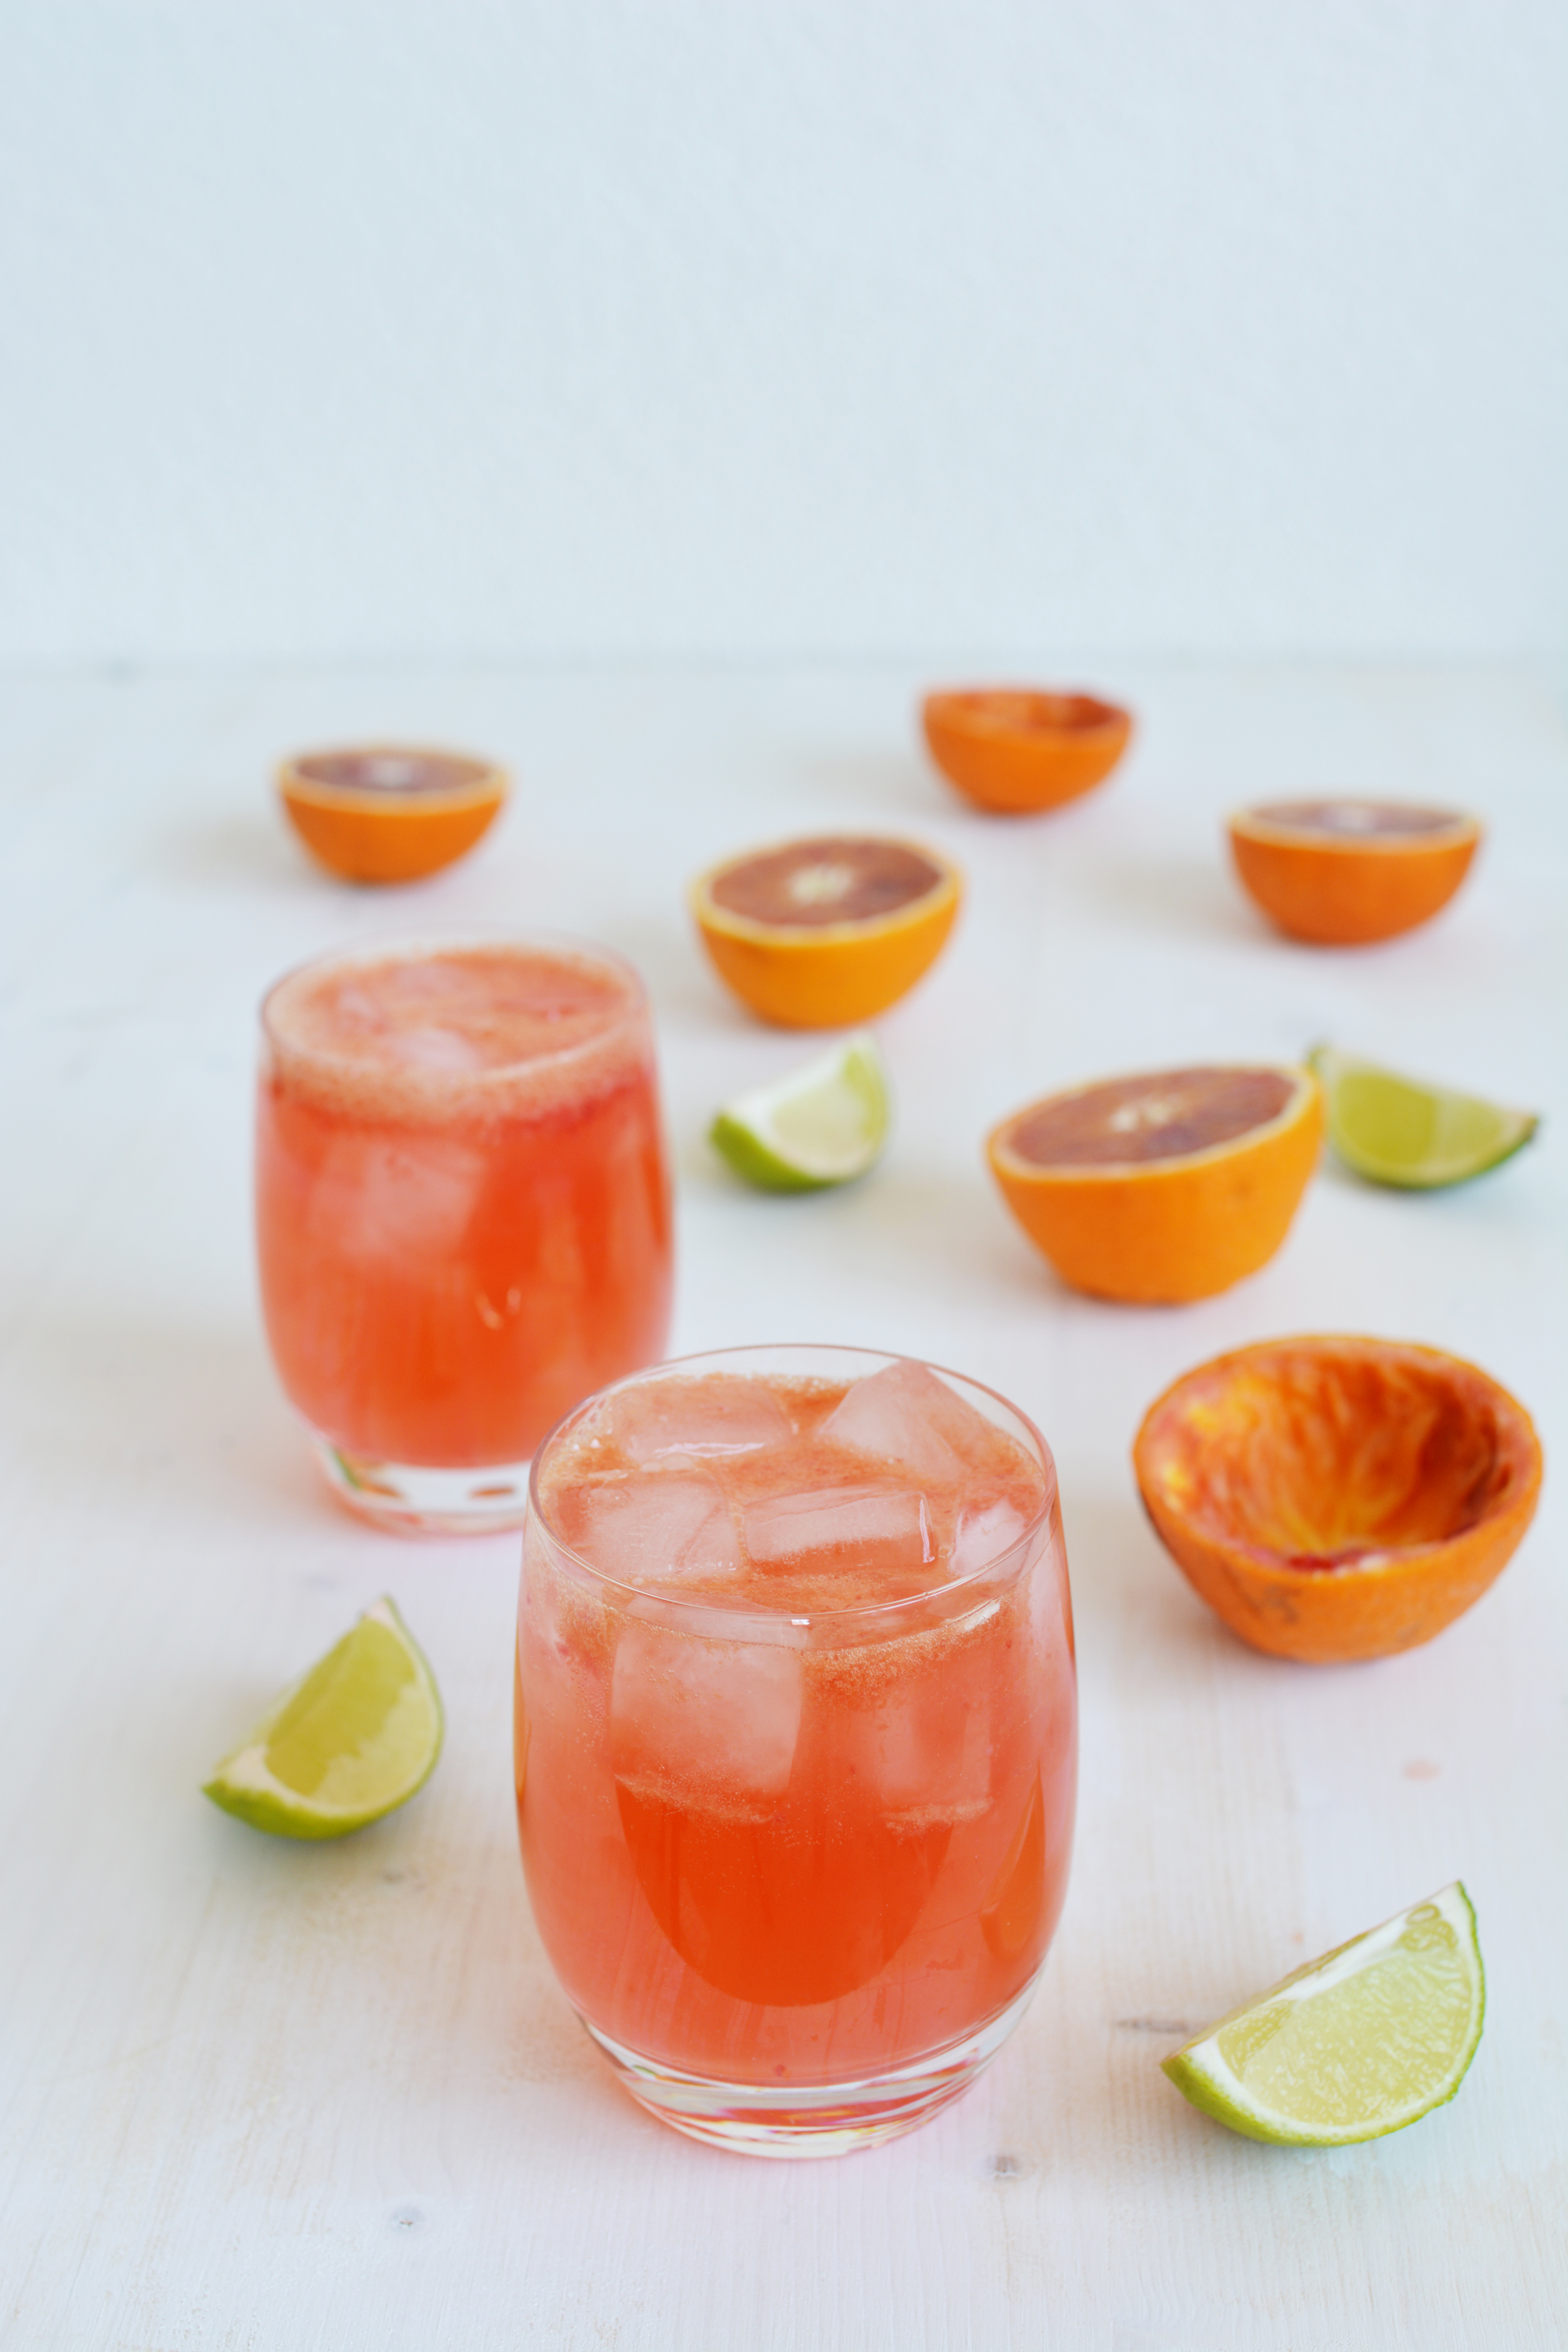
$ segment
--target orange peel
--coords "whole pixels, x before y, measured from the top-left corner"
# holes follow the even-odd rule
[[[291,824],[319,862],[344,879],[384,885],[419,878],[451,864],[473,846],[491,824],[507,794],[506,772],[491,761],[443,751],[379,744],[296,754],[279,764],[277,787]]]
[[[1231,851],[1241,882],[1258,905],[1288,935],[1315,945],[1368,944],[1398,935],[1428,921],[1456,894],[1471,864],[1483,830],[1476,818],[1457,812],[1405,803],[1321,799],[1268,803],[1235,812],[1226,821]]]
[[[1140,1304],[1184,1303],[1219,1292],[1258,1269],[1280,1247],[1318,1158],[1324,1122],[1321,1090],[1311,1071],[1295,1065],[1198,1066],[1104,1081],[1047,1097],[1009,1116],[987,1138],[988,1160],[1005,1200],[1026,1234],[1068,1285],[1096,1296]]]
[[[867,1021],[896,1002],[923,975],[944,945],[957,914],[963,885],[952,862],[923,845],[874,836],[830,835],[794,841],[730,858],[699,877],[690,890],[691,909],[708,954],[721,977],[752,1011],[777,1025],[805,1028],[846,1026]]]
[[[1472,1364],[1428,1346],[1331,1334],[1266,1341],[1217,1358],[1184,1375],[1151,1406],[1137,1434],[1132,1457],[1140,1494],[1161,1540],[1194,1589],[1239,1637],[1268,1654],[1321,1664],[1386,1656],[1432,1639],[1474,1603],[1503,1570],[1534,1516],[1542,1477],[1542,1451],[1528,1413],[1504,1388]]]
[[[921,707],[922,728],[931,757],[943,776],[972,803],[994,814],[1025,814],[1055,808],[1088,792],[1108,776],[1123,755],[1133,724],[1128,710],[1089,694],[1014,688],[947,689],[926,696]]]

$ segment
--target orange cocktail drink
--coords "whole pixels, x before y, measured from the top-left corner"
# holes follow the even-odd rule
[[[516,1524],[523,1515],[527,1462],[541,1437],[577,1400],[663,1351],[672,1282],[669,1192],[659,1125],[650,1019],[640,982],[617,958],[566,944],[504,939],[377,946],[325,959],[285,977],[266,999],[258,1126],[258,1242],[267,1329],[281,1380],[342,1497],[369,1517],[403,1528],[453,1528]]]
[[[721,2144],[772,2154],[832,2153],[909,2128],[959,2093],[1016,2022],[1043,1961],[1065,1895],[1075,1796],[1076,1701],[1069,1599],[1053,1462],[1037,1430],[990,1391],[911,1360],[837,1349],[776,1348],[695,1359],[622,1382],[570,1416],[535,1459],[526,1532],[517,1662],[516,1763],[521,1843],[536,1922],[564,1990],[637,2098],[676,2126]]]

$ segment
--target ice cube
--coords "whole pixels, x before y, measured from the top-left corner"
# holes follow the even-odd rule
[[[845,1761],[853,1782],[868,1789],[883,1811],[914,1827],[978,1819],[990,1804],[993,1739],[989,1675],[995,1672],[983,1638],[973,1645],[947,1628],[927,1670],[892,1676],[870,1707],[846,1710],[840,1732]]]
[[[731,1642],[676,1633],[652,1623],[628,1620],[620,1633],[615,1652],[610,1706],[612,1769],[617,1780],[643,1794],[661,1795],[677,1803],[694,1795],[731,1804],[754,1813],[772,1810],[790,1780],[802,1712],[803,1670],[799,1650],[775,1643]]]
[[[1023,1535],[1026,1523],[1022,1514],[1007,1500],[998,1500],[978,1510],[969,1509],[961,1514],[949,1563],[950,1574],[959,1578],[998,1561]]]
[[[900,1361],[855,1382],[822,1425],[820,1435],[833,1442],[900,1468],[917,1479],[932,1484],[951,1484],[994,1455],[995,1428],[927,1368],[910,1361]]]
[[[311,1196],[309,1216],[334,1252],[374,1259],[458,1251],[489,1168],[484,1153],[439,1134],[409,1135],[396,1141],[367,1139],[349,1134],[331,1146]]]
[[[630,1458],[642,1463],[670,1453],[702,1458],[743,1454],[788,1440],[794,1427],[777,1394],[763,1381],[733,1374],[710,1374],[652,1382],[624,1392],[614,1400],[612,1428],[616,1442]]]
[[[392,1060],[409,1066],[452,1072],[469,1072],[486,1066],[487,1056],[481,1045],[463,1032],[434,1024],[395,1028],[385,1034],[383,1049]]]
[[[742,1516],[746,1549],[753,1564],[768,1569],[828,1575],[845,1570],[912,1573],[918,1586],[918,1570],[934,1561],[935,1547],[924,1496],[917,1492],[866,1485],[767,1497],[749,1505]]]
[[[626,1585],[691,1581],[731,1575],[741,1564],[733,1520],[721,1492],[711,1478],[697,1472],[656,1474],[587,1481],[567,1492],[557,1506],[562,1532],[570,1545],[603,1574]]]

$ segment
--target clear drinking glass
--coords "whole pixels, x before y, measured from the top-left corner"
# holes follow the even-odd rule
[[[573,1412],[541,1448],[531,1475],[517,1645],[516,1780],[521,1853],[537,1927],[565,1992],[633,2096],[679,2131],[727,2147],[777,2157],[835,2154],[910,2129],[958,2095],[1014,2028],[1031,1995],[1066,1894],[1076,1777],[1076,1686],[1068,1588],[1053,1458],[1026,1416],[977,1383],[910,1360],[837,1348],[772,1348],[695,1357],[625,1380]]]
[[[286,975],[265,999],[258,1118],[257,1201],[261,1293],[273,1360],[335,1491],[362,1516],[400,1531],[479,1531],[521,1523],[528,1461],[542,1436],[579,1398],[663,1352],[671,1298],[671,1219],[648,1005],[637,973],[605,950],[556,939],[499,937],[374,944],[320,960]]]

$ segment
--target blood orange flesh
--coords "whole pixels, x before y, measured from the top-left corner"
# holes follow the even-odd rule
[[[1296,1092],[1299,1082],[1279,1068],[1193,1067],[1111,1081],[1050,1099],[1026,1115],[1005,1139],[1011,1153],[1036,1167],[1106,1166],[1147,1162],[1197,1153],[1235,1139],[1278,1118]]]
[[[1355,843],[1389,835],[1401,838],[1445,833],[1467,825],[1470,821],[1458,812],[1409,803],[1347,799],[1314,799],[1262,804],[1246,811],[1244,815],[1253,823],[1295,832],[1306,832]]]
[[[386,748],[346,750],[305,755],[292,762],[294,773],[306,782],[331,790],[402,796],[467,790],[483,784],[495,772],[481,762],[457,755],[431,751]]]
[[[737,861],[713,877],[708,892],[714,905],[747,922],[794,929],[820,929],[831,925],[874,920],[897,913],[940,887],[945,879],[942,867],[913,846],[885,839],[829,836],[799,841]]]

